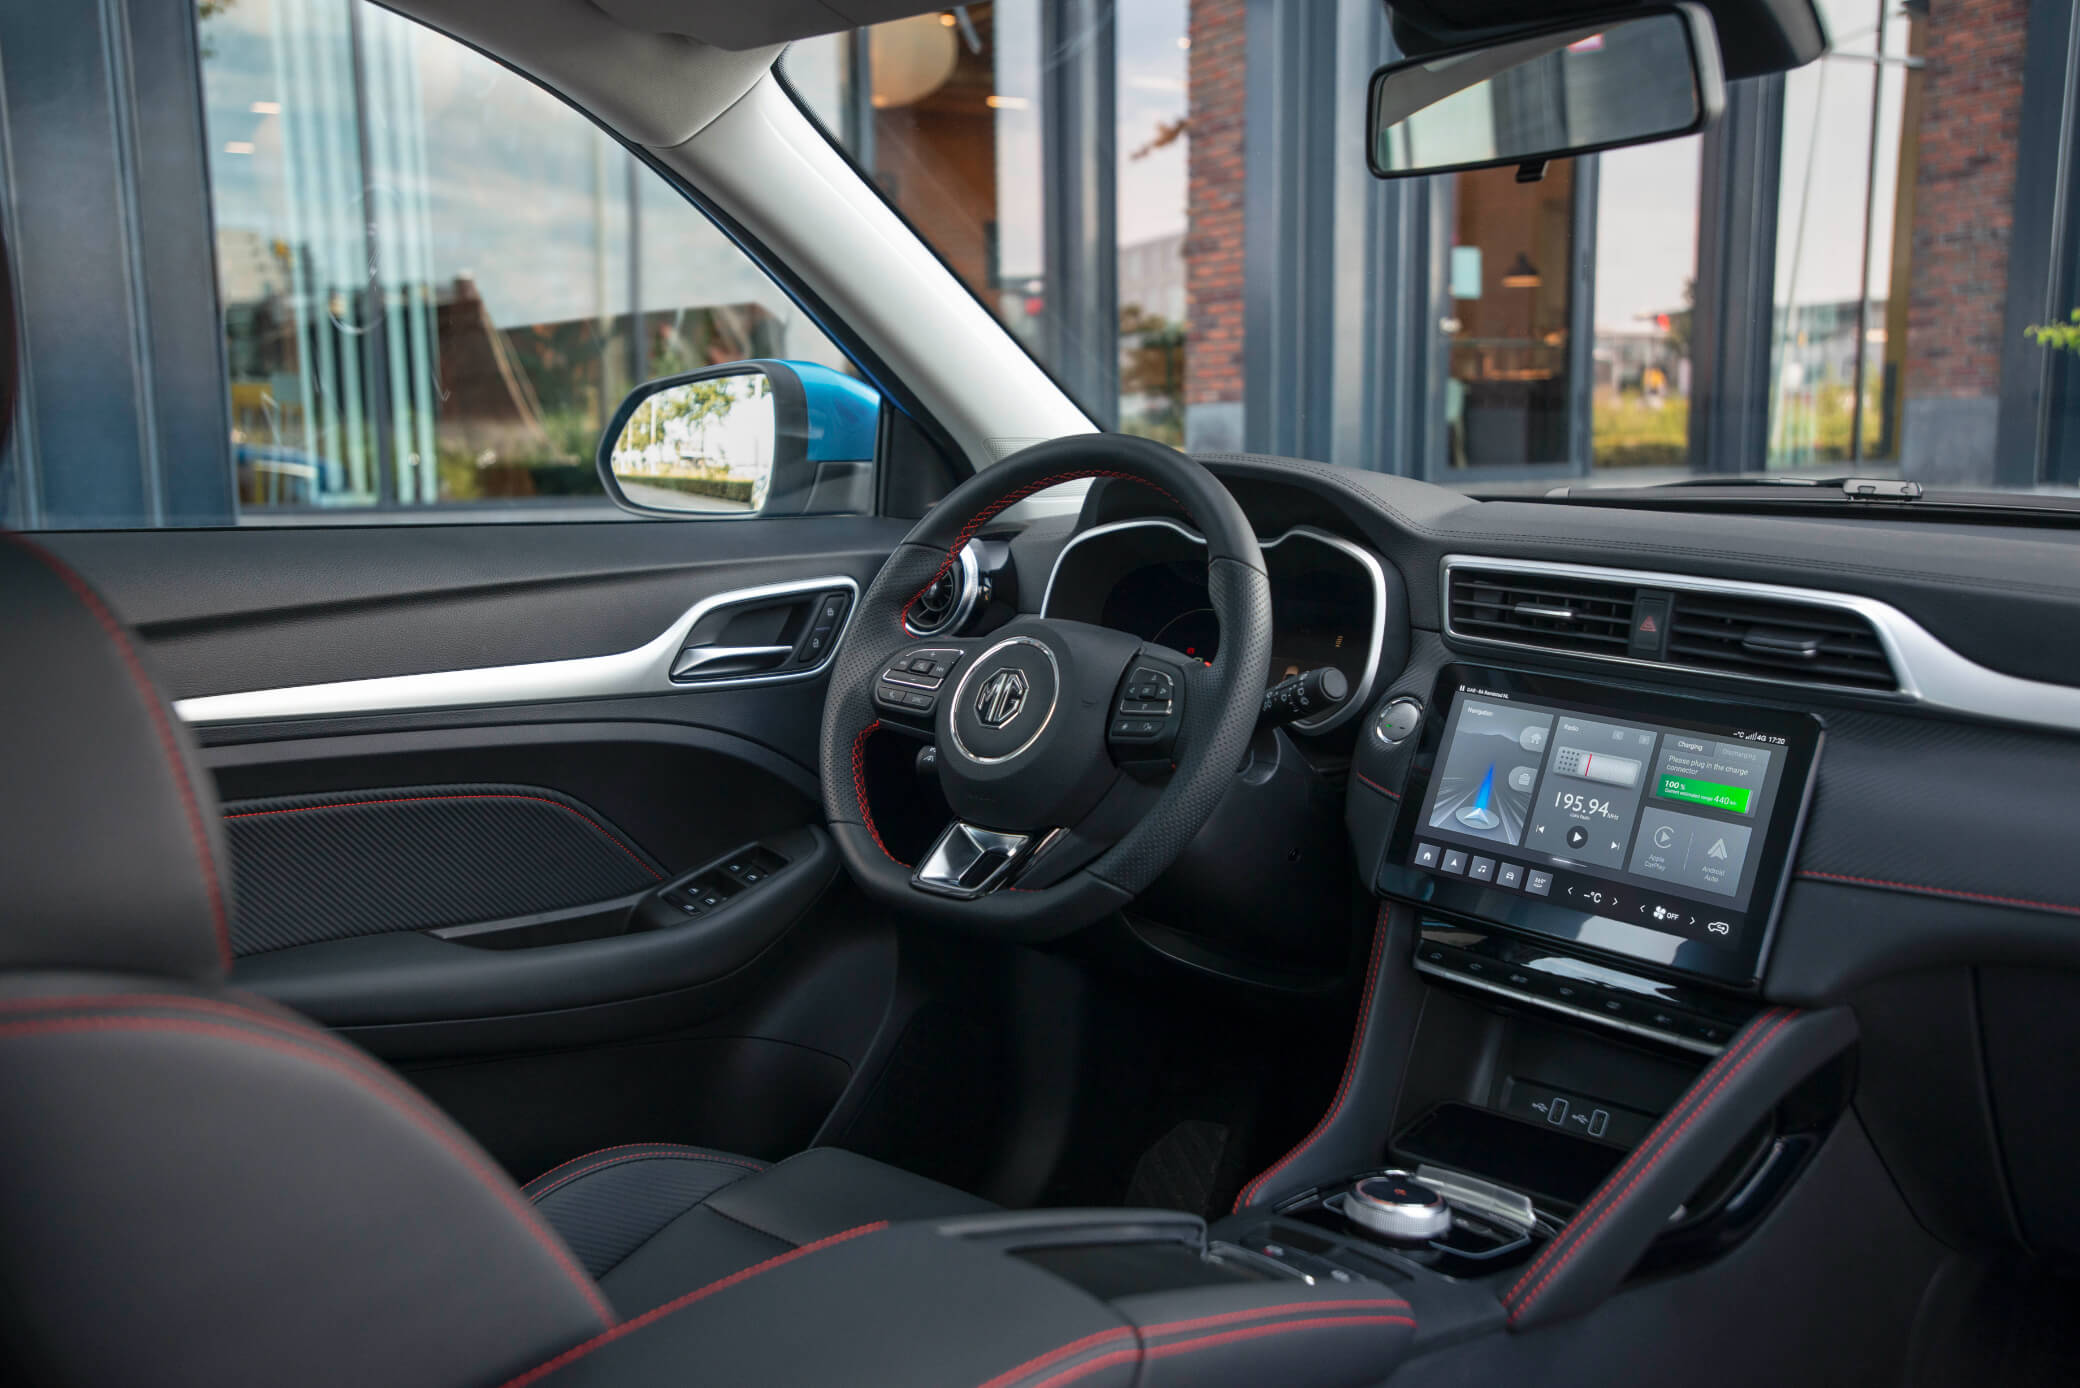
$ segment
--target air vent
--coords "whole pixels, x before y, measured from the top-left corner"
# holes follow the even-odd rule
[[[1675,594],[1667,654],[1670,663],[1757,676],[1892,692],[1898,689],[1896,677],[1871,623],[1857,612],[1818,605],[1684,590]]]
[[[909,606],[904,619],[905,628],[914,636],[925,637],[956,631],[974,611],[980,588],[979,565],[971,545],[961,549],[957,562],[950,565],[922,590]]]
[[[1517,574],[1455,568],[1450,572],[1450,627],[1459,634],[1582,654],[1625,657],[1636,591],[1632,586],[1549,574]]]

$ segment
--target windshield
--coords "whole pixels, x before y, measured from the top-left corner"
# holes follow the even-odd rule
[[[1725,116],[1703,134],[1552,163],[1535,183],[1507,167],[1380,183],[1365,168],[1366,80],[1398,55],[1381,5],[1251,7],[1239,0],[995,0],[795,44],[782,63],[788,85],[963,281],[1099,423],[1200,451],[1250,449],[1402,474],[1485,493],[1742,476],[1905,479],[1944,489],[2067,490],[2080,480],[2080,437],[2069,427],[2080,346],[2069,263],[2079,247],[2056,112],[2070,76],[2064,30],[2047,46],[2023,0],[1932,7],[1917,0],[1821,0],[1829,55],[1789,74],[1729,82]]]

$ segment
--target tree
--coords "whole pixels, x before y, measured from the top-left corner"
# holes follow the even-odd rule
[[[2080,352],[2080,307],[2072,311],[2068,323],[2057,324],[2033,325],[2026,327],[2025,334],[2029,339],[2050,350]]]

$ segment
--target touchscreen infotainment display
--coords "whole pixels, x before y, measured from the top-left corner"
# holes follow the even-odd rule
[[[1816,721],[1801,715],[1472,667],[1450,667],[1433,692],[1410,789],[1388,856],[1386,889],[1671,967],[1745,982],[1755,976],[1820,735]]]

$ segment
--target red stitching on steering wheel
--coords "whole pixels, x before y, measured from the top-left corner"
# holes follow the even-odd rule
[[[1176,505],[1196,524],[1188,506],[1162,486],[1136,474],[1106,469],[1087,469],[1052,475],[1025,485],[989,504],[970,519],[957,536],[939,567],[904,605],[899,614],[899,624],[906,625],[908,612],[925,591],[952,567],[960,552],[980,528],[1001,511],[1036,492],[1071,481],[1095,478],[1130,480],[1152,489]]]
[[[902,867],[911,866],[897,860],[885,844],[875,824],[869,804],[864,771],[864,747],[869,736],[879,729],[881,722],[877,719],[860,730],[855,739],[852,751],[852,772],[856,797],[863,823],[879,848],[890,861]]]

